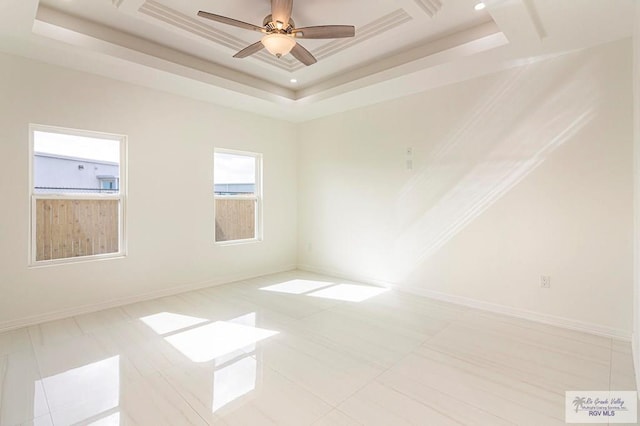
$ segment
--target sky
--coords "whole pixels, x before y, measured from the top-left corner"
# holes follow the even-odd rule
[[[62,155],[86,159],[99,160],[119,163],[120,157],[120,142],[116,140],[102,139],[55,133],[36,131],[34,133],[34,152]]]
[[[215,155],[214,168],[214,181],[216,184],[231,183],[255,183],[255,158],[248,156],[230,154],[217,152]]]

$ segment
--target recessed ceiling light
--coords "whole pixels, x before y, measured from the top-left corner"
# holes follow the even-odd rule
[[[474,7],[475,10],[478,11],[485,9],[486,6],[485,3],[481,2],[478,2]]]
[[[293,78],[291,80],[290,78],[290,83],[295,83],[293,84],[297,83],[297,79]]]

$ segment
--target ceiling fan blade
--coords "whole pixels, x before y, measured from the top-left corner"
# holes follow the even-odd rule
[[[317,62],[316,58],[306,49],[297,42],[293,48],[290,53],[297,59],[305,65],[308,66],[313,64]]]
[[[198,16],[222,23],[240,28],[262,32],[264,32],[264,28],[248,23],[223,16],[210,13],[203,11],[199,11],[197,14]]]
[[[292,31],[296,38],[315,39],[326,39],[355,37],[355,27],[346,25],[327,25],[325,26],[317,26],[298,28]]]
[[[236,58],[244,58],[254,54],[264,48],[264,46],[261,41],[259,41],[253,44],[252,44],[238,52],[232,57]]]
[[[281,22],[285,28],[286,28],[290,20],[293,6],[293,0],[271,0],[272,12],[272,18],[273,22]]]

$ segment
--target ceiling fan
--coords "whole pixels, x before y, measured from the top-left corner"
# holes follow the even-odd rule
[[[298,43],[295,39],[328,39],[354,37],[356,27],[347,25],[330,25],[296,28],[291,16],[293,5],[293,0],[271,0],[272,13],[265,17],[262,27],[223,16],[203,11],[198,12],[198,16],[236,27],[256,31],[265,34],[261,40],[243,49],[234,55],[234,58],[245,58],[265,48],[271,53],[279,58],[289,53],[305,65],[309,66],[317,62],[316,58],[306,49]]]

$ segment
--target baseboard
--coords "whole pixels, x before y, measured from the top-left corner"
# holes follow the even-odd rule
[[[302,264],[298,265],[298,269],[344,279],[392,288],[396,290],[429,298],[485,311],[559,327],[605,337],[626,341],[631,341],[631,334],[627,331],[572,319],[493,303],[451,294],[439,292],[422,288],[402,286],[392,283],[369,278],[355,274],[350,274],[315,266]]]
[[[103,302],[49,312],[44,314],[40,314],[3,322],[0,322],[0,333],[45,322],[63,319],[75,316],[127,305],[130,304],[174,295],[186,292],[205,288],[259,277],[272,274],[285,272],[297,269],[295,265],[288,265],[250,274],[235,274],[195,283],[191,283],[187,284],[123,298],[115,299]]]

